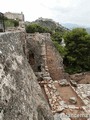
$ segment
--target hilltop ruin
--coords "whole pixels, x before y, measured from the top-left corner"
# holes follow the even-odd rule
[[[64,120],[86,120],[89,118],[81,117],[73,118],[73,116],[67,116],[70,115],[89,114],[90,112],[90,103],[89,99],[90,92],[89,87],[90,89],[90,84],[88,84],[88,87],[75,83],[75,81],[71,81],[70,77],[64,72],[63,64],[63,60],[62,58],[54,46],[49,33],[45,33],[41,34],[37,33],[32,34],[28,34],[24,32],[16,31],[12,32],[8,32],[2,33],[0,35],[0,120]],[[83,89],[83,88],[87,88],[88,89]],[[87,95],[86,93],[87,90]]]

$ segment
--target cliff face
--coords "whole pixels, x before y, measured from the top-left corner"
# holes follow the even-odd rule
[[[37,80],[36,76],[35,76],[33,71],[29,64],[25,55],[26,51],[25,47],[26,49],[25,42],[26,44],[25,38],[25,34],[21,32],[15,32],[11,33],[4,33],[0,34],[0,120],[44,120],[53,120],[53,118],[47,103],[42,92]]]

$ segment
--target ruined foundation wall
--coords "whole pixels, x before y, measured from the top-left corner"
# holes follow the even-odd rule
[[[50,76],[51,76],[53,80],[60,80],[64,78],[64,74],[63,61],[62,56],[61,58],[60,54],[55,47],[51,39],[50,34],[46,34],[48,33],[44,34],[46,33],[42,34],[46,36],[46,51],[47,61],[47,65],[49,70]]]
[[[29,56],[28,53],[29,55],[30,51],[33,51],[35,62],[33,65],[31,65],[33,69],[35,72],[39,72],[38,70],[38,66],[41,66],[42,70],[41,68],[42,75],[43,73],[43,78],[45,77],[49,77],[50,79],[50,77],[54,80],[58,80],[63,79],[64,75],[63,62],[63,60],[59,53],[56,49],[50,37],[50,34],[49,33],[45,33],[39,34],[41,33],[37,33],[33,34],[27,34],[27,56]],[[29,57],[28,58],[29,60]]]

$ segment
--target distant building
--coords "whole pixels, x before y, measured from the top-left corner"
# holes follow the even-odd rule
[[[41,17],[36,20],[48,21],[54,21],[52,19],[44,18]]]
[[[24,15],[21,11],[21,13],[15,13],[7,12],[3,14],[5,15],[4,16],[10,19],[19,20],[20,21],[24,21]]]

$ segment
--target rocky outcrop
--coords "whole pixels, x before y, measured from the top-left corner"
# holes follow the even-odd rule
[[[13,32],[11,33],[1,33],[0,36],[0,120],[53,120],[53,117],[48,106],[48,104],[43,95],[40,87],[37,81],[37,79],[32,69],[29,64],[25,55],[27,53],[25,47],[26,49],[25,42],[26,44],[25,33],[19,32]]]

